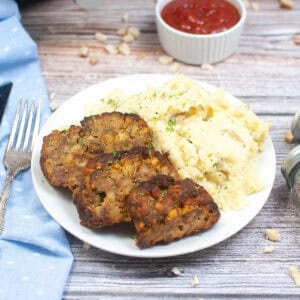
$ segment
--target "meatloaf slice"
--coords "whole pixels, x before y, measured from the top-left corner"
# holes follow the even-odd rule
[[[208,229],[214,225],[218,220],[220,216],[218,208],[211,197],[205,189],[189,179],[180,180],[176,181],[173,177],[160,175],[140,184],[130,192],[126,199],[126,205],[130,216],[134,222],[137,233],[137,245],[141,248],[145,248],[150,247],[158,243],[168,243],[172,241],[194,233]]]
[[[71,191],[77,188],[81,183],[83,179],[83,170],[89,158],[94,157],[97,153],[128,150],[136,146],[146,146],[151,144],[151,132],[146,122],[137,115],[133,114],[124,114],[117,112],[113,112],[87,117],[81,122],[81,126],[72,126],[67,130],[60,131],[55,130],[44,138],[41,152],[40,163],[44,175],[52,186],[69,188]]]
[[[72,125],[68,130],[59,131],[55,130],[45,137],[44,137],[41,154],[40,161],[41,168],[45,176],[48,180],[50,184],[56,187],[62,187],[77,186],[81,179],[82,173],[82,169],[85,165],[90,155],[88,154],[86,145],[84,145],[80,137],[81,127]]]
[[[81,224],[89,227],[98,228],[122,222],[127,222],[131,220],[124,202],[125,197],[140,183],[160,174],[170,175],[178,179],[178,173],[168,160],[167,155],[146,147],[136,147],[127,152],[123,152],[110,154],[101,154],[96,157],[89,160],[86,166],[84,174],[84,184],[73,192],[73,197],[81,220]]]
[[[100,115],[95,115],[90,117],[86,117],[81,123],[82,127],[82,131],[81,135],[85,144],[87,145],[89,153],[98,154],[103,152],[108,153],[116,151],[125,151],[138,146],[149,146],[152,141],[151,131],[146,122],[136,114],[131,114],[116,112],[104,113]]]

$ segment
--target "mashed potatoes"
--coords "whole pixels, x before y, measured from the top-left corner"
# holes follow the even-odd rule
[[[158,88],[148,88],[145,92],[128,96],[117,90],[111,93],[98,105],[88,109],[88,114],[116,111],[139,114],[147,122],[153,133],[154,147],[161,151],[169,153],[169,158],[183,178],[188,177],[193,179],[208,190],[222,210],[239,209],[245,206],[247,195],[260,191],[265,185],[258,176],[256,168],[256,158],[263,148],[264,142],[268,134],[269,127],[267,123],[260,120],[247,106],[233,103],[228,99],[228,95],[221,89],[210,92],[201,87],[198,83],[182,75],[178,75]]]

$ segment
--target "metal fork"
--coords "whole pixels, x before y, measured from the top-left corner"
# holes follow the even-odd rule
[[[13,180],[17,174],[21,171],[27,170],[30,167],[31,157],[34,141],[38,133],[40,120],[40,100],[37,105],[34,100],[31,102],[30,109],[28,100],[26,100],[24,106],[21,98],[18,104],[9,139],[7,145],[3,161],[4,166],[6,167],[7,173],[3,190],[0,196],[0,234],[2,234],[4,223],[7,202],[10,194],[10,187]]]

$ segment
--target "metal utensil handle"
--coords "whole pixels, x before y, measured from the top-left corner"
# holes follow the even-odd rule
[[[8,174],[6,178],[3,190],[0,197],[0,234],[1,236],[4,227],[5,215],[7,202],[9,197],[10,193],[11,184],[15,176],[15,174]]]

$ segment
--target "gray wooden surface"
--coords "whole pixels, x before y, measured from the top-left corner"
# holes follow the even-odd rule
[[[180,65],[179,71],[210,83],[223,86],[231,93],[250,105],[252,109],[264,119],[272,121],[273,125],[271,132],[277,155],[277,173],[274,187],[266,205],[250,224],[233,237],[211,248],[195,253],[178,257],[158,259],[135,259],[110,254],[94,248],[84,251],[81,241],[69,235],[75,261],[65,289],[64,299],[131,299],[176,298],[185,299],[220,298],[224,297],[233,298],[300,298],[300,289],[295,286],[288,273],[288,268],[293,265],[300,267],[300,221],[296,216],[292,205],[288,200],[288,190],[280,173],[280,163],[285,154],[296,145],[289,145],[284,142],[284,134],[289,128],[293,113],[300,107],[300,47],[292,43],[291,36],[300,32],[300,3],[296,0],[296,7],[291,11],[279,9],[277,0],[260,0],[258,12],[248,8],[248,18],[238,51],[226,61],[215,66],[212,71],[206,71],[194,66]],[[108,78],[125,74],[140,73],[163,73],[168,71],[168,67],[159,64],[157,58],[162,52],[157,38],[154,20],[154,1],[134,0],[125,0],[104,1],[97,11],[82,11],[70,0],[48,0],[35,3],[22,9],[23,23],[38,45],[42,68],[53,102],[60,103],[84,88]],[[132,54],[127,57],[118,55],[112,56],[106,54],[101,43],[94,42],[94,31],[103,31],[114,44],[118,42],[116,31],[120,26],[120,18],[125,12],[129,13],[130,24],[137,26],[141,29],[141,37],[131,45]],[[263,254],[263,246],[273,244],[264,239],[265,228],[274,228],[279,230],[282,237],[281,241],[275,244],[276,249],[273,254]],[[83,45],[88,45],[99,61],[94,67],[78,56],[79,48]],[[183,269],[184,273],[178,277],[169,276],[168,270],[175,266]],[[193,275],[198,275],[200,283],[197,287],[190,287]]]

